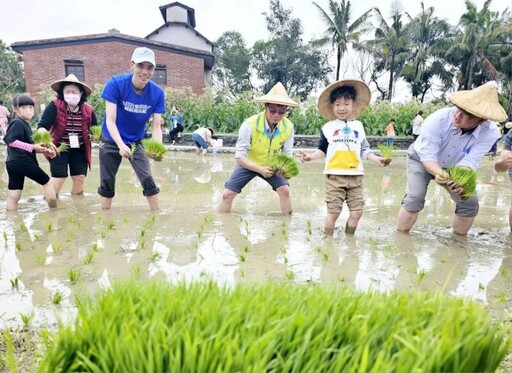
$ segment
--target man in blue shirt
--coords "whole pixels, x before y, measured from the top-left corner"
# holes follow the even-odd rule
[[[478,212],[479,205],[477,195],[464,200],[460,197],[464,190],[448,181],[443,170],[451,166],[465,167],[476,171],[481,160],[495,142],[500,136],[500,131],[494,121],[504,121],[508,116],[498,100],[497,86],[495,82],[489,82],[472,90],[454,92],[449,99],[455,106],[438,110],[425,119],[421,133],[414,143],[408,148],[407,169],[407,193],[403,199],[397,222],[397,231],[409,232],[417,220],[419,213],[424,207],[428,186],[431,180],[446,188],[456,205],[455,213],[452,220],[453,234],[466,235],[473,223]]]
[[[158,210],[158,201],[157,196],[160,190],[156,185],[151,173],[149,161],[141,145],[141,141],[145,135],[145,126],[151,116],[153,115],[152,138],[157,141],[162,142],[162,130],[160,125],[163,113],[165,113],[165,98],[163,90],[151,80],[156,68],[154,51],[143,47],[135,49],[132,55],[131,66],[132,73],[115,76],[110,79],[103,90],[102,97],[106,102],[106,113],[102,127],[102,135],[99,152],[100,168],[100,185],[98,192],[102,198],[102,208],[110,210],[115,191],[116,175],[123,157],[128,158],[143,188],[143,195],[147,198],[151,211]]]

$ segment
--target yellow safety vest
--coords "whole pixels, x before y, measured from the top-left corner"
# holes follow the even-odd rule
[[[293,124],[289,119],[283,117],[274,130],[273,136],[271,135],[265,127],[265,111],[264,111],[247,119],[252,129],[251,143],[251,147],[248,153],[248,158],[255,163],[261,166],[270,165],[271,161],[276,155],[280,153],[283,146],[286,141],[292,134]]]

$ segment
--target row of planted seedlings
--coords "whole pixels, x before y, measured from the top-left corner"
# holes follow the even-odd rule
[[[78,302],[78,315],[73,325],[63,325],[54,333],[45,334],[45,352],[39,367],[40,371],[62,372],[83,371],[206,372],[214,371],[273,372],[293,371],[414,372],[474,372],[495,371],[512,346],[508,326],[493,323],[486,308],[469,300],[451,298],[440,293],[362,293],[340,286],[301,285],[284,283],[246,284],[227,287],[211,282],[178,283],[174,285],[158,281],[130,282],[115,282],[113,287],[89,297],[82,296]]]

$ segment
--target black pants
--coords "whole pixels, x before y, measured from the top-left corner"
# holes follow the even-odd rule
[[[169,136],[173,142],[176,138],[176,136],[179,132],[183,132],[184,128],[182,124],[178,123],[177,122],[176,127],[169,131]]]

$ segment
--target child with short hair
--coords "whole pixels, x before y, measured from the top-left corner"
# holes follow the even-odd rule
[[[8,145],[7,149],[6,168],[9,177],[6,209],[10,211],[16,211],[24,186],[25,176],[43,186],[44,196],[50,208],[56,208],[57,206],[55,190],[49,176],[40,168],[37,160],[36,153],[48,154],[51,158],[56,156],[56,149],[53,144],[48,147],[38,144],[34,144],[32,137],[32,130],[29,123],[35,112],[35,104],[31,97],[25,94],[21,94],[14,97],[13,104],[14,119],[9,123],[6,134],[3,141]]]
[[[362,123],[354,119],[363,112],[370,102],[371,94],[369,88],[364,82],[354,79],[348,79],[335,82],[325,88],[319,97],[317,106],[320,114],[329,120],[322,128],[318,148],[311,155],[302,151],[298,152],[302,161],[311,161],[322,157],[326,157],[324,173],[325,175],[327,214],[325,221],[325,234],[329,236],[333,235],[336,222],[342,210],[343,203],[346,202],[350,212],[345,228],[345,233],[353,234],[363,213],[364,202],[363,185],[364,170],[363,165],[363,158],[369,160],[381,167],[386,166],[385,159],[373,153],[367,140]]]

